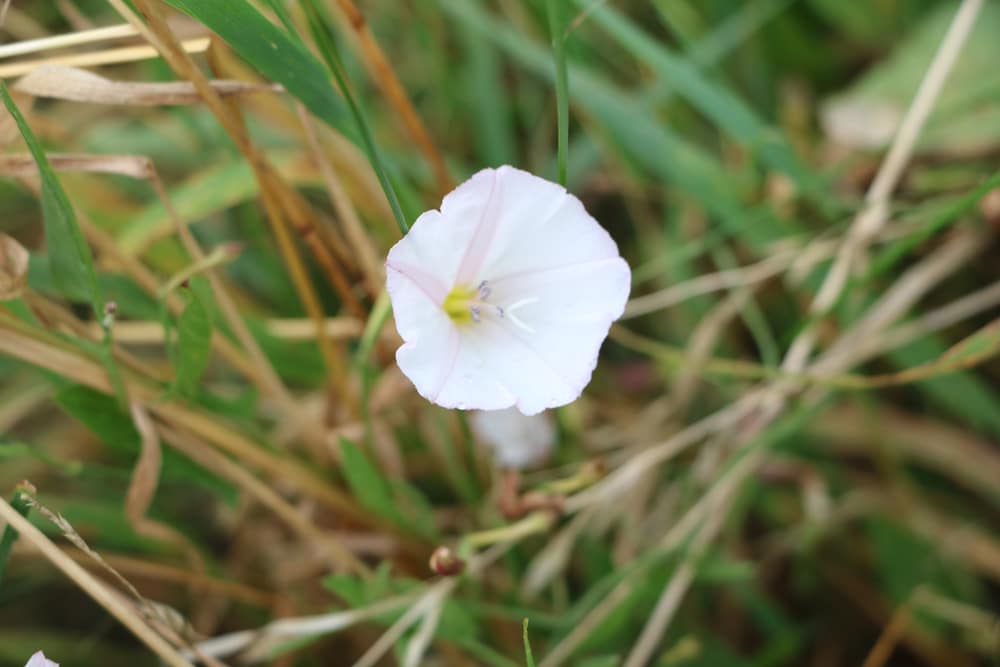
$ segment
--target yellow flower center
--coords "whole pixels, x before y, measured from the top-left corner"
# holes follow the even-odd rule
[[[478,292],[476,289],[465,286],[455,286],[448,294],[443,302],[442,307],[446,314],[456,323],[465,323],[473,321],[473,308],[477,300]]]
[[[537,302],[537,298],[532,297],[519,300],[515,303],[503,306],[497,305],[489,301],[492,292],[491,288],[484,279],[476,288],[465,286],[456,286],[448,294],[442,304],[442,309],[456,324],[477,323],[481,322],[483,317],[492,317],[509,320],[516,326],[529,333],[535,333],[533,329],[518,318],[513,312],[526,305]]]

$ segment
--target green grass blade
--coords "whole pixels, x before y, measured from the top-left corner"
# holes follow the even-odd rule
[[[0,94],[7,109],[15,121],[38,167],[41,184],[41,201],[44,225],[54,286],[67,298],[89,301],[98,320],[103,316],[103,299],[99,288],[92,254],[79,228],[73,207],[49,163],[41,145],[11,97],[5,84],[0,81]]]
[[[557,120],[558,182],[565,187],[567,183],[567,168],[569,136],[569,105],[568,78],[565,47],[566,37],[565,32],[566,28],[564,0],[547,0],[547,11],[555,68],[555,81],[557,112]]]
[[[535,667],[535,662],[529,639],[528,628],[529,630],[529,619],[525,618],[523,621],[523,638],[526,666],[529,667]]]
[[[379,469],[372,464],[357,445],[345,438],[340,438],[340,447],[342,472],[354,496],[360,504],[384,518],[393,519],[398,517],[390,485]]]
[[[175,388],[184,396],[192,397],[197,394],[199,384],[210,360],[211,342],[213,328],[211,313],[205,298],[208,294],[207,285],[201,278],[194,278],[189,288],[180,290],[187,303],[177,320],[177,339]]]
[[[511,110],[511,101],[504,86],[503,73],[503,64],[498,56],[496,46],[470,31],[461,31],[458,36],[463,49],[463,59],[467,64],[461,74],[460,85],[469,90],[468,101],[469,108],[468,119],[472,125],[477,157],[480,163],[488,165],[514,164],[516,160],[515,148],[517,144]]]
[[[303,3],[316,44],[327,66],[333,75],[356,123],[360,133],[362,145],[377,176],[400,230],[404,235],[408,232],[409,226],[374,139],[365,114],[352,91],[346,70],[338,55],[332,39],[329,24],[313,1]]]
[[[356,140],[343,99],[337,95],[322,64],[310,53],[301,40],[282,31],[245,0],[165,0],[168,4],[197,20],[215,32],[238,54],[265,76],[283,85],[288,92],[299,100],[317,117],[333,128]]]
[[[625,48],[656,71],[676,92],[730,136],[757,156],[768,167],[785,173],[805,192],[819,193],[822,184],[815,174],[804,165],[778,130],[769,126],[739,97],[721,85],[712,81],[685,58],[673,53],[663,44],[655,40],[618,12],[607,6],[593,8],[589,16],[596,23],[600,25]],[[576,0],[578,6],[587,7],[589,3],[582,0]]]
[[[10,525],[6,526],[0,539],[0,585],[2,585],[4,573],[13,547],[19,534]],[[10,505],[21,515],[27,517],[30,510],[27,493],[19,487],[14,492]]]
[[[609,83],[581,67],[568,64],[573,82],[570,96],[576,105],[598,120],[601,126],[623,151],[654,176],[674,185],[690,196],[750,246],[758,246],[787,234],[788,230],[766,209],[747,210],[738,178],[713,156],[657,121],[643,102],[635,96]],[[438,0],[441,7],[461,25],[496,43],[511,57],[529,70],[543,77],[554,79],[551,54],[475,4],[460,0]]]

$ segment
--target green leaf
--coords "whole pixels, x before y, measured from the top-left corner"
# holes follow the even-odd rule
[[[697,563],[696,577],[699,582],[718,584],[728,584],[752,581],[755,575],[755,567],[751,562],[733,559],[721,554],[709,554]]]
[[[547,0],[547,11],[555,68],[555,86],[557,113],[557,146],[558,182],[565,187],[567,183],[567,167],[569,136],[569,105],[568,78],[565,47],[566,35],[565,0]]]
[[[845,136],[835,137],[864,148],[878,148],[887,144],[909,106],[955,14],[958,5],[954,3],[936,3],[921,23],[901,40],[889,40],[894,46],[892,53],[861,76],[850,87],[823,103],[822,113],[830,130]],[[987,2],[982,6],[918,141],[918,150],[943,150],[953,155],[973,153],[1000,140],[1000,84],[996,76],[996,37],[1000,32],[1000,4]],[[858,119],[854,124],[866,131],[857,137],[852,136],[850,124],[840,131],[830,120],[838,115],[847,119]],[[870,3],[857,11],[871,26],[874,6]],[[825,5],[834,4],[845,7],[857,4],[826,0]],[[883,130],[873,134],[870,126],[883,126]],[[883,123],[872,120],[878,116],[887,118]]]
[[[336,94],[330,83],[330,78],[323,66],[308,50],[300,39],[282,31],[245,0],[165,0],[168,4],[196,19],[219,35],[238,54],[269,79],[281,83],[289,93],[297,98],[315,115],[331,127],[351,137],[355,137],[343,99]]]
[[[976,375],[965,372],[926,378],[915,385],[931,401],[969,426],[982,429],[996,437],[1000,437],[1000,394],[988,383]],[[906,347],[889,352],[888,357],[893,363],[903,368],[914,367],[941,357],[946,353],[947,349],[938,336],[928,336],[915,341]]]
[[[526,663],[527,667],[535,667],[535,662],[530,644],[528,631],[529,627],[529,619],[525,618],[523,621],[523,639]]]
[[[0,94],[7,109],[15,121],[38,167],[41,185],[41,202],[46,239],[53,280],[59,292],[69,299],[90,301],[97,319],[102,317],[103,301],[98,284],[92,254],[79,228],[73,207],[50,165],[41,145],[11,97],[5,84],[0,81]]]
[[[592,7],[589,0],[576,0],[577,5],[587,9],[589,18],[602,26],[624,47],[657,71],[662,79],[693,106],[771,168],[787,174],[804,191],[818,193],[823,184],[801,161],[779,131],[769,126],[739,97],[720,84],[713,81],[683,57],[673,53],[661,42],[655,40],[621,14],[608,6]]]
[[[56,393],[55,402],[73,417],[82,423],[110,448],[118,453],[137,454],[139,450],[140,437],[132,421],[111,397],[81,385],[72,385]]]
[[[416,534],[433,539],[438,536],[432,505],[420,490],[402,479],[392,484],[393,496],[399,500],[394,506],[397,519],[400,523]]]
[[[112,397],[81,385],[71,385],[56,393],[55,402],[71,416],[80,422],[92,432],[127,466],[132,465],[140,450],[140,437],[131,418]],[[237,495],[233,487],[196,464],[173,449],[164,449],[163,454],[163,483],[190,486],[193,482],[214,492],[230,505],[235,504]]]
[[[0,539],[0,584],[2,584],[5,568],[13,547],[18,537],[17,531],[8,524],[4,530]],[[30,510],[27,493],[19,488],[14,491],[13,497],[10,502],[11,507],[22,516],[27,517]]]
[[[495,165],[516,163],[515,149],[517,145],[511,110],[512,101],[504,85],[502,63],[495,46],[470,31],[462,31],[456,36],[460,41],[463,51],[458,64],[465,64],[454,86],[456,90],[466,91],[462,102],[467,104],[469,122],[472,129],[471,139],[475,142],[476,155],[478,163]]]
[[[363,110],[360,102],[353,93],[346,69],[340,59],[333,41],[328,19],[322,15],[319,4],[312,0],[307,0],[301,4],[306,12],[313,38],[328,68],[333,75],[359,130],[362,145],[365,150],[391,208],[401,233],[405,236],[409,227],[394,188],[390,180],[368,122],[367,115]]]
[[[192,278],[189,288],[180,290],[187,303],[177,321],[177,329],[176,372],[174,386],[181,394],[191,397],[197,395],[199,385],[210,359],[212,328],[211,313],[206,302],[209,294],[201,277]]]
[[[592,656],[581,659],[579,663],[576,663],[581,667],[615,667],[621,664],[622,660],[622,656],[615,654],[610,655]]]
[[[381,472],[365,455],[358,446],[345,438],[341,438],[341,465],[344,476],[353,494],[363,506],[382,517],[388,519],[410,533],[432,539],[437,537],[437,531],[434,519],[432,506],[420,490],[403,480],[388,480]]]
[[[355,444],[345,438],[341,438],[340,442],[343,473],[353,494],[363,506],[385,518],[393,518],[397,516],[390,486],[379,470],[373,465]]]
[[[636,97],[578,65],[570,65],[570,96],[573,103],[594,117],[621,149],[656,177],[670,183],[693,198],[730,230],[753,247],[786,235],[787,231],[768,209],[747,210],[739,184],[740,178],[713,156],[657,121],[654,114]],[[547,51],[473,3],[462,0],[438,0],[441,7],[467,28],[495,42],[524,67],[549,79],[554,79],[551,57]]]

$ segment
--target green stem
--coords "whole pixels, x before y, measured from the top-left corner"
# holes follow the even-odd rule
[[[405,235],[408,231],[409,227],[394,189],[389,179],[369,126],[359,103],[352,92],[346,71],[334,46],[327,23],[314,1],[303,3],[314,39],[321,55],[333,75],[358,126],[363,144],[376,175],[386,196],[401,233]]]
[[[547,7],[549,26],[555,66],[556,70],[555,74],[557,115],[557,146],[558,182],[565,187],[567,183],[567,169],[569,134],[569,110],[568,77],[565,48],[565,41],[564,0],[547,0]]]
[[[464,547],[480,548],[503,542],[512,542],[529,535],[545,532],[552,526],[554,519],[552,515],[548,513],[536,512],[514,523],[497,528],[468,534],[462,541]]]
[[[2,584],[5,569],[11,553],[13,546],[17,539],[18,535],[17,531],[8,525],[0,538],[0,584]],[[19,486],[15,490],[10,505],[22,516],[27,517],[30,509],[28,502],[29,496],[28,492]]]

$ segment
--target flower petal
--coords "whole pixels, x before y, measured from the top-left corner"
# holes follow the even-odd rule
[[[439,212],[425,213],[390,253],[387,263],[388,286],[400,334],[406,343],[396,354],[401,370],[414,382],[420,394],[443,407],[494,410],[514,406],[527,415],[574,401],[590,380],[601,345],[612,322],[621,315],[630,289],[630,272],[609,234],[585,211],[580,201],[556,184],[507,166],[479,172],[446,197]],[[486,280],[469,321],[453,322],[443,308],[444,299],[454,288],[473,289]]]
[[[423,213],[414,223],[408,233],[393,246],[387,258],[387,266],[408,276],[440,304],[448,292],[455,284],[460,265],[481,221],[495,180],[492,170],[483,170],[476,174],[445,196],[440,211],[433,210]]]
[[[551,364],[545,353],[538,350],[531,343],[512,331],[505,323],[492,318],[484,318],[482,322],[460,327],[459,353],[449,377],[445,382],[437,402],[442,406],[489,410],[516,406],[523,414],[532,415],[550,407],[565,405],[579,397],[585,384],[580,379],[567,377]]]
[[[518,397],[496,368],[492,354],[498,348],[497,341],[489,338],[489,325],[469,324],[456,328],[458,338],[454,358],[436,396],[431,401],[446,408],[493,410],[512,407],[518,401]]]
[[[24,667],[59,667],[59,664],[46,658],[41,650],[33,654]]]
[[[504,410],[476,411],[471,414],[470,424],[477,437],[492,448],[496,459],[499,464],[508,468],[523,469],[537,464],[550,455],[554,447],[556,434],[554,424],[546,413],[530,416],[524,415],[514,408]]]
[[[388,267],[387,272],[387,288],[392,301],[397,328],[405,343],[397,350],[396,357],[400,369],[413,383],[420,394],[430,401],[444,407],[464,409],[469,408],[497,409],[512,406],[515,400],[512,394],[491,378],[484,379],[478,370],[483,366],[478,354],[462,337],[457,326],[433,300],[407,275]]]
[[[560,186],[518,169],[506,166],[496,169],[499,213],[488,251],[484,254],[479,273],[474,277],[474,281],[485,279],[494,281],[507,276],[604,259],[619,257],[617,245],[610,236],[593,217],[588,214],[579,200]]]
[[[515,368],[521,371],[515,380],[507,380],[506,387],[518,395],[518,407],[527,414],[566,404],[577,398],[589,382],[597,362],[599,351],[611,325],[622,313],[630,290],[630,272],[626,263],[620,257],[521,275],[492,283],[498,301],[508,303],[530,299],[514,313],[496,321],[510,340],[496,354],[517,347],[518,352],[505,352],[509,358],[496,364],[500,368]]]

